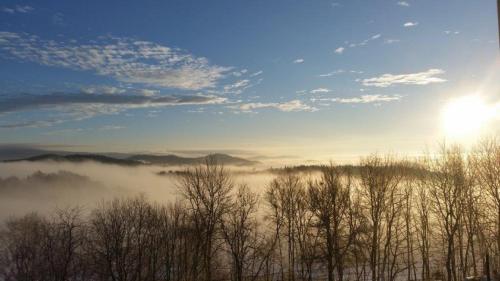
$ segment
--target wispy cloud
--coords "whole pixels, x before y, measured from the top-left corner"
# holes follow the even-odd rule
[[[310,91],[311,94],[326,93],[330,92],[330,90],[326,88],[317,88]]]
[[[445,73],[445,71],[441,69],[430,69],[422,72],[406,74],[383,74],[382,76],[370,78],[362,80],[363,85],[368,86],[382,87],[386,87],[398,84],[407,85],[425,85],[433,83],[440,83],[448,81],[437,76]]]
[[[243,69],[239,71],[233,71],[232,74],[237,77],[239,77],[247,73],[248,71],[247,69]]]
[[[251,80],[245,79],[237,81],[236,82],[232,84],[226,85],[223,88],[223,93],[225,94],[229,93],[240,94],[246,89],[251,86],[250,81]]]
[[[246,112],[247,113],[252,112],[257,109],[272,108],[285,112],[289,112],[306,111],[312,112],[317,110],[316,108],[306,104],[299,100],[290,100],[292,101],[277,103],[278,102],[266,103],[244,103],[234,106],[230,106],[230,108],[237,109],[242,112]]]
[[[397,2],[397,5],[405,7],[409,7],[410,6],[409,2],[405,1],[401,1]]]
[[[227,99],[222,97],[211,95],[157,95],[150,96],[135,94],[125,94],[119,95],[99,94],[85,93],[81,92],[79,93],[58,93],[43,95],[31,95],[27,94],[14,96],[8,96],[0,97],[0,114],[5,114],[24,111],[38,111],[42,110],[49,113],[46,120],[25,120],[8,123],[4,122],[0,122],[0,129],[33,128],[48,127],[68,121],[77,121],[87,119],[99,115],[105,115],[116,114],[130,109],[145,108],[158,108],[185,105],[206,105],[223,104],[228,103]]]
[[[2,7],[1,10],[2,11],[6,13],[14,14],[17,13],[29,13],[33,11],[34,9],[33,7],[26,5],[17,5],[13,7]]]
[[[402,25],[405,27],[415,27],[419,25],[419,23],[417,22],[407,22]]]
[[[372,36],[371,37],[360,42],[354,43],[353,42],[349,43],[348,44],[349,47],[353,48],[362,46],[366,46],[370,41],[373,41],[378,39],[382,37],[382,35],[380,34],[376,34]]]
[[[347,47],[352,48],[354,48],[368,45],[369,42],[380,39],[383,36],[380,34],[376,34],[360,42],[350,42],[346,41],[345,43]],[[334,52],[337,54],[342,54],[346,49],[347,48],[343,46],[336,48]]]
[[[154,107],[161,107],[178,105],[207,104],[220,104],[225,102],[226,98],[209,95],[184,95],[180,96],[172,95],[153,96],[137,95],[117,95],[99,94],[77,93],[55,93],[46,95],[20,95],[0,98],[0,113],[4,113],[28,110],[47,109],[60,109],[64,110],[64,107],[77,106],[104,106],[115,107],[115,109],[141,108]]]
[[[262,70],[255,72],[249,75],[251,77],[255,77],[260,75],[264,73],[263,72]]]
[[[125,126],[113,125],[105,125],[95,128],[68,128],[64,129],[48,131],[42,134],[46,135],[50,135],[48,136],[57,135],[64,135],[75,134],[83,132],[98,131],[112,131],[121,130],[126,128]]]
[[[345,71],[341,69],[337,70],[327,73],[321,74],[320,73],[319,77],[329,77],[339,74],[344,73]]]
[[[195,56],[177,48],[173,48],[147,41],[139,41],[128,38],[106,37],[101,37],[96,41],[90,41],[79,45],[72,40],[68,42],[60,42],[42,39],[37,36],[23,33],[0,32],[0,49],[6,56],[45,65],[65,68],[82,71],[89,71],[100,75],[113,77],[121,82],[138,83],[161,87],[192,90],[214,87],[217,81],[223,77],[230,68],[210,64],[206,58]]]
[[[397,101],[401,99],[403,97],[400,95],[385,95],[375,94],[373,95],[363,95],[358,97],[344,98],[311,98],[312,103],[313,102],[329,102],[347,104],[358,104],[379,103]]]
[[[37,128],[48,127],[52,126],[56,124],[62,123],[62,120],[51,119],[49,120],[27,120],[18,122],[8,123],[0,123],[0,129],[11,129],[30,128]]]
[[[450,35],[456,35],[460,34],[460,31],[453,31],[448,30],[444,31],[445,34]]]
[[[299,64],[304,63],[305,60],[303,58],[300,58],[296,59],[292,62],[295,64]]]
[[[119,130],[124,129],[127,127],[116,125],[106,125],[99,127],[98,130],[102,131]]]
[[[392,44],[400,42],[400,40],[398,39],[385,39],[384,42],[386,44]]]
[[[339,47],[337,48],[333,51],[337,54],[342,54],[344,52],[345,48],[343,47]]]
[[[381,95],[378,94],[374,95],[363,95],[359,97],[349,98],[338,98],[334,100],[335,102],[342,103],[374,103],[387,102],[400,100],[403,97],[399,95]]]
[[[362,71],[352,70],[347,71],[342,69],[339,69],[331,72],[318,75],[320,77],[329,77],[345,73],[357,74],[361,74],[365,72]]]
[[[90,94],[98,94],[100,93],[105,94],[121,94],[126,92],[126,90],[122,88],[111,86],[102,86],[98,85],[100,86],[86,86],[81,89],[82,92]]]

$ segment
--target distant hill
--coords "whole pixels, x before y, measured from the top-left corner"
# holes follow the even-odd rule
[[[205,156],[189,158],[190,157],[182,157],[175,155],[153,155],[143,154],[139,155],[134,155],[125,159],[129,160],[142,162],[146,164],[169,165],[190,165],[204,163],[208,157],[213,157],[217,163],[226,165],[245,166],[254,165],[260,163],[255,161],[251,161],[246,159],[235,157],[225,154],[213,154]]]
[[[215,154],[199,157],[190,158],[173,155],[151,155],[147,154],[133,155],[126,158],[118,158],[97,154],[69,154],[65,155],[59,154],[52,153],[48,154],[42,154],[26,158],[7,160],[3,162],[13,162],[22,161],[37,162],[42,161],[65,162],[81,163],[87,161],[92,161],[105,164],[110,164],[126,166],[149,165],[149,164],[174,166],[175,165],[190,165],[199,164],[205,162],[208,157],[213,157],[216,161],[218,163],[226,165],[245,166],[258,164],[259,162],[247,160],[242,158],[235,157],[225,154]]]
[[[94,154],[70,154],[66,155],[54,154],[42,154],[35,156],[26,158],[9,160],[5,160],[4,162],[16,162],[21,161],[38,162],[43,161],[64,162],[68,162],[79,163],[88,161],[92,161],[105,164],[110,164],[130,166],[134,166],[142,164],[142,162],[125,159],[120,159],[102,155]]]

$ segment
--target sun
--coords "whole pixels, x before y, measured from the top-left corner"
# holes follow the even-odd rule
[[[487,105],[479,95],[470,95],[457,98],[449,102],[443,109],[442,114],[443,127],[447,137],[454,139],[474,138],[478,136],[485,125],[493,116],[495,112],[494,107]]]

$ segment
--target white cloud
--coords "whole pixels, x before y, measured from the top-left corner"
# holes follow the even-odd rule
[[[328,77],[343,73],[345,72],[344,70],[340,69],[338,70],[336,70],[328,73],[320,74],[319,77]]]
[[[301,100],[292,100],[291,101],[279,103],[245,103],[235,106],[231,106],[231,108],[236,108],[243,112],[252,112],[256,109],[271,108],[277,109],[277,110],[285,112],[307,111],[312,112],[317,110],[317,109],[308,105],[304,104]]]
[[[347,46],[351,48],[357,48],[355,47],[365,46],[371,41],[377,40],[378,39],[382,37],[382,35],[380,34],[375,34],[369,38],[357,43],[353,42],[349,43],[350,42],[346,42]]]
[[[124,89],[112,86],[86,86],[88,87],[84,87],[80,90],[84,93],[91,94],[121,94],[126,92],[126,90]]]
[[[453,31],[447,30],[443,32],[448,35],[452,34],[455,35],[456,35],[460,34],[460,31]]]
[[[445,73],[445,71],[440,69],[431,69],[422,72],[406,74],[399,74],[395,75],[391,74],[383,74],[382,76],[370,78],[362,80],[363,85],[368,86],[382,87],[386,87],[397,84],[410,85],[425,85],[433,83],[439,83],[446,82],[447,80],[434,76],[440,75]]]
[[[318,89],[314,89],[309,92],[312,94],[322,93],[326,93],[330,92],[330,90],[326,88],[316,88]]]
[[[236,71],[232,72],[233,76],[239,77],[243,75],[249,71],[247,69],[243,69],[239,71]]]
[[[397,101],[401,99],[403,97],[400,95],[385,95],[375,94],[373,95],[363,95],[358,97],[346,98],[311,98],[312,103],[313,102],[318,102],[322,103],[327,102],[332,102],[346,104],[360,104],[377,103]]]
[[[364,73],[363,71],[351,70],[348,71],[341,69],[330,72],[318,75],[320,77],[329,77],[334,76],[340,74],[347,73],[356,74],[360,74]]]
[[[339,47],[333,51],[337,54],[342,54],[344,52],[345,48],[343,47]]]
[[[25,5],[17,5],[13,7],[4,7],[0,9],[3,11],[3,12],[12,14],[17,13],[29,13],[33,11],[34,9],[33,7]]]
[[[407,7],[411,6],[410,5],[407,1],[399,1],[398,3],[397,1],[397,5]]]
[[[375,95],[363,95],[359,97],[349,98],[338,98],[334,100],[335,102],[342,103],[368,103],[387,102],[400,100],[403,97],[399,95],[381,95],[377,94]]]
[[[407,27],[415,27],[419,25],[419,23],[417,22],[407,22],[402,26]]]
[[[250,84],[250,80],[246,79],[241,80],[237,81],[236,82],[232,84],[226,85],[223,88],[223,93],[225,94],[230,93],[241,94],[243,91],[244,90],[251,86]]]
[[[35,35],[7,32],[0,32],[0,50],[11,57],[44,65],[59,67],[82,71],[90,71],[100,75],[113,77],[119,81],[151,85],[161,87],[193,90],[214,87],[217,81],[223,77],[230,68],[210,64],[206,58],[195,56],[177,48],[172,48],[151,42],[145,41],[136,41],[128,38],[100,37],[97,42],[93,41],[79,45],[73,41],[63,42],[58,42],[51,40],[44,40]]]
[[[119,130],[127,128],[123,126],[113,125],[105,125],[100,127],[99,126],[98,130],[104,131],[115,130]]]
[[[305,60],[303,58],[299,58],[295,60],[292,62],[295,64],[300,64],[304,62]]]
[[[137,91],[139,92],[138,93],[144,96],[151,97],[156,95],[160,93],[160,91],[159,90],[145,89],[141,89]]]
[[[391,44],[400,42],[400,40],[398,39],[385,39],[384,42],[386,44]]]
[[[263,72],[261,69],[260,71],[258,71],[249,75],[251,77],[253,77],[261,75]]]

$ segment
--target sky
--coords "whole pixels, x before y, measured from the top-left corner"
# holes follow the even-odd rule
[[[391,152],[404,155],[418,154],[426,148],[451,137],[443,124],[443,112],[456,112],[448,116],[457,131],[471,119],[478,129],[460,140],[468,141],[480,134],[499,133],[500,64],[495,0],[369,0],[330,1],[314,0],[196,1],[192,0],[96,1],[5,1],[0,3],[0,144],[29,144],[87,151],[181,153],[228,152],[311,161],[330,159],[342,161],[375,152]],[[470,95],[481,97],[481,106],[471,107],[468,99],[450,111],[445,108],[454,101]],[[461,120],[464,116],[483,116],[486,110],[490,117]]]

